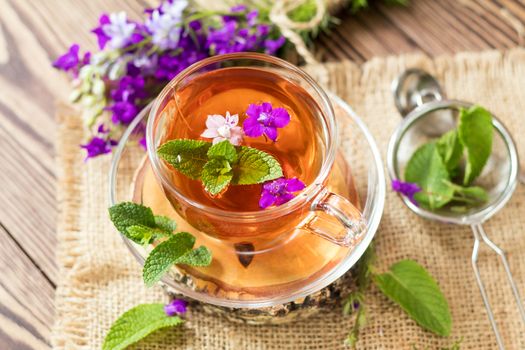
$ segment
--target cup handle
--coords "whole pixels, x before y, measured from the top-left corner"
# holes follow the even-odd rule
[[[310,209],[313,213],[306,219],[301,228],[341,246],[350,246],[356,244],[361,238],[367,227],[366,221],[359,210],[348,200],[341,196],[324,189],[313,201]]]

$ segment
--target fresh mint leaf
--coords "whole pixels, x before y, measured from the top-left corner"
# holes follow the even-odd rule
[[[202,172],[201,179],[204,185],[207,192],[213,195],[217,195],[227,187],[231,181],[233,176],[233,172],[230,163],[225,159],[220,159],[216,158],[209,161],[204,167]]]
[[[212,256],[211,252],[206,246],[201,246],[196,249],[190,251],[182,256],[177,260],[177,264],[183,264],[193,266],[206,266],[210,265],[212,260]]]
[[[282,169],[278,161],[274,157],[269,154],[254,148],[243,146],[241,146],[237,155],[238,159],[234,167],[234,175],[232,180],[232,184],[239,185],[247,185],[261,183],[278,178],[283,176]]]
[[[177,224],[175,221],[168,217],[164,216],[157,216],[157,214],[154,218],[156,227],[167,232],[172,233],[177,228]]]
[[[146,286],[150,287],[160,280],[173,264],[185,264],[195,266],[207,266],[211,261],[211,253],[207,248],[204,252],[202,248],[199,252],[194,252],[193,248],[195,241],[195,237],[186,232],[179,232],[172,236],[167,240],[161,243],[152,250],[146,260],[143,269],[143,278]]]
[[[113,206],[108,209],[111,221],[120,233],[131,239],[128,235],[128,227],[136,225],[150,227],[155,227],[155,219],[153,213],[150,208],[144,206],[133,202],[123,202]]]
[[[168,141],[160,146],[157,150],[158,155],[177,170],[192,179],[199,179],[201,175],[202,170],[208,159],[207,153],[211,146],[211,143],[203,141],[182,139]]]
[[[383,274],[374,275],[374,282],[385,295],[400,306],[411,317],[422,327],[442,336],[448,336],[451,330],[452,322],[448,303],[439,288],[436,282],[423,267],[413,260],[403,260],[390,267],[389,271]]]
[[[463,146],[459,139],[458,134],[456,130],[452,130],[441,136],[441,138],[437,142],[436,146],[446,168],[450,175],[457,171],[458,168],[463,155]]]
[[[435,143],[431,142],[423,145],[415,151],[407,164],[405,171],[405,181],[418,184],[421,187],[422,191],[415,194],[415,199],[420,203],[428,207],[432,210],[442,207],[452,199],[454,191],[448,184],[450,179],[445,165],[442,160]]]
[[[236,161],[237,157],[237,152],[235,148],[228,140],[224,140],[210,147],[207,153],[209,159],[223,158],[227,160],[227,161],[231,163]]]
[[[467,160],[463,182],[464,185],[468,185],[479,176],[489,157],[492,151],[493,129],[491,113],[485,109],[479,106],[473,106],[467,110],[462,108],[459,116],[458,133],[459,139],[467,151]]]
[[[102,350],[122,350],[144,338],[154,332],[161,329],[179,325],[183,323],[182,319],[176,316],[167,316],[164,310],[164,304],[141,304],[127,311],[123,314],[114,322],[104,340]]]
[[[454,196],[453,198],[455,202],[462,202],[467,204],[476,205],[488,201],[488,195],[486,191],[482,188],[478,186],[472,186],[468,187],[462,186],[449,182],[448,185],[453,188],[454,192]]]
[[[134,225],[128,227],[126,236],[135,242],[144,245],[150,244],[159,238],[168,236],[172,232],[163,230],[164,229],[153,228],[141,225]]]

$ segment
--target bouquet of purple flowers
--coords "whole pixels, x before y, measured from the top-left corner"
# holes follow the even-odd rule
[[[54,62],[54,66],[70,74],[73,80],[73,88],[70,100],[81,105],[85,124],[91,132],[91,137],[81,147],[87,151],[87,159],[111,152],[124,129],[136,116],[162,89],[169,81],[185,68],[204,58],[215,55],[237,52],[263,52],[269,54],[284,54],[284,47],[295,47],[301,56],[310,55],[304,44],[305,40],[338,21],[326,12],[326,0],[281,1],[272,2],[268,0],[250,1],[248,5],[237,5],[225,11],[204,9],[186,0],[162,0],[158,8],[146,9],[143,21],[131,21],[124,12],[101,15],[98,26],[92,30],[98,41],[99,51],[81,53],[79,44],[73,44],[68,51]],[[366,0],[343,1],[354,11],[367,5]],[[137,140],[145,147],[144,135],[138,135]]]

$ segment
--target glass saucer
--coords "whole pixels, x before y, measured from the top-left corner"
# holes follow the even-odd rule
[[[337,123],[339,152],[350,166],[361,205],[362,214],[368,224],[366,230],[357,244],[345,249],[343,253],[338,251],[338,260],[334,263],[319,267],[307,281],[295,281],[292,288],[271,287],[271,293],[262,294],[238,293],[222,293],[217,289],[210,289],[208,284],[204,288],[195,273],[175,267],[161,280],[170,290],[206,304],[230,308],[257,308],[272,307],[300,300],[316,293],[334,282],[351,269],[363,254],[375,235],[383,211],[385,196],[385,179],[379,151],[373,138],[363,122],[345,102],[333,94],[328,94],[333,104]],[[138,143],[137,133],[144,128],[144,123],[149,113],[149,105],[134,120],[123,135],[114,155],[110,172],[110,205],[123,201],[133,201],[141,203],[144,198],[137,194],[137,180],[142,181],[141,170],[146,160],[146,153]],[[144,247],[136,244],[123,236],[124,243],[142,266],[148,253]],[[287,267],[275,265],[275,273],[287,278]],[[310,250],[321,249],[312,240]],[[293,244],[295,238],[285,244]]]

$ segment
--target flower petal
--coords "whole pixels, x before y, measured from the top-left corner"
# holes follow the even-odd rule
[[[199,136],[206,138],[214,138],[219,136],[217,129],[207,129]]]
[[[277,137],[277,128],[268,126],[266,127],[264,127],[264,132],[272,141],[276,141]]]
[[[214,145],[222,141],[226,140],[226,138],[219,136],[217,138],[216,136],[213,140],[212,144]]]
[[[271,193],[263,190],[261,197],[259,201],[259,206],[264,209],[274,204],[274,203],[276,199]]]
[[[232,144],[237,146],[241,144],[243,139],[244,133],[241,127],[237,126],[233,127],[230,131],[231,132],[230,141]]]
[[[230,115],[230,114],[228,111],[226,114],[226,124],[227,124],[231,127],[233,127],[237,126],[239,119],[238,114]]]
[[[303,190],[305,188],[305,184],[300,180],[296,178],[292,178],[285,181],[287,182],[286,189],[288,192],[295,192]]]
[[[276,108],[272,110],[271,115],[273,123],[271,124],[276,127],[281,128],[287,125],[290,121],[290,116],[286,109],[284,108]]]
[[[269,114],[272,110],[272,104],[268,102],[265,102],[261,104],[261,112],[267,113]]]
[[[255,118],[256,121],[261,112],[261,108],[259,105],[255,104],[250,104],[247,109],[246,112],[247,115],[252,118]]]
[[[290,193],[284,193],[276,198],[275,203],[278,206],[283,204],[289,201],[294,198],[294,195]]]
[[[226,119],[221,115],[215,114],[217,115],[208,115],[206,122],[206,125],[208,129],[217,129],[220,127],[225,125],[226,123]]]
[[[260,124],[257,120],[257,117],[248,117],[243,123],[243,128],[246,135],[250,137],[257,137],[261,136],[264,132],[265,130],[264,126]]]

